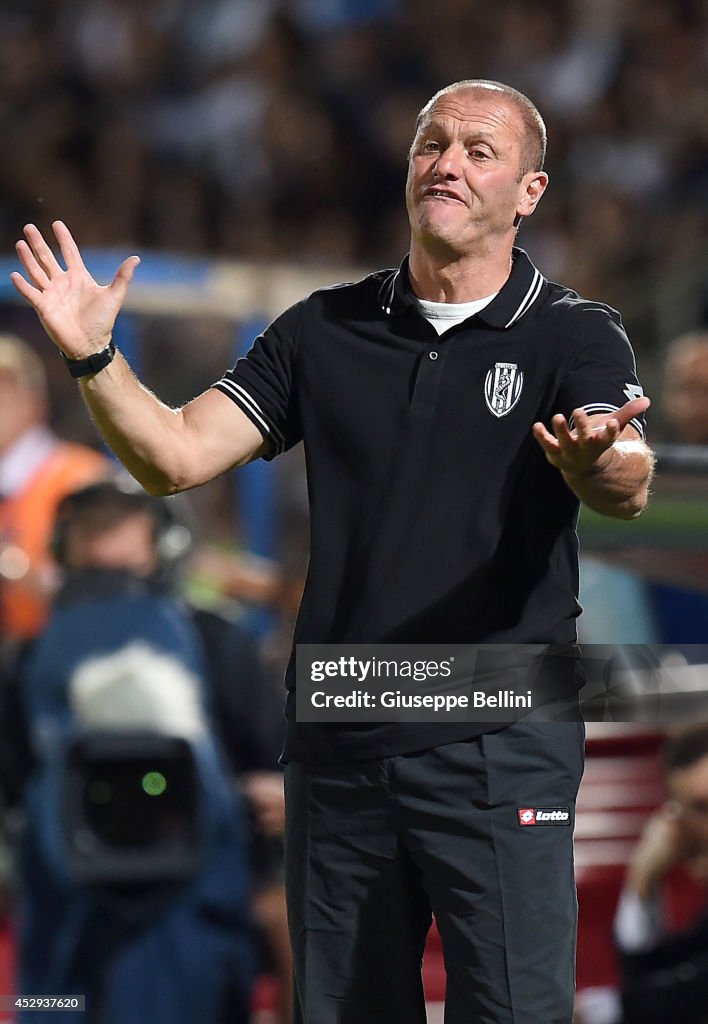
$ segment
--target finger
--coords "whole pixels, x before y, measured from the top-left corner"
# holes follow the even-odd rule
[[[547,442],[556,441],[552,434],[550,434],[543,423],[539,421],[533,424],[532,428],[532,432],[538,441],[545,441]]]
[[[37,288],[32,286],[20,273],[15,271],[10,274],[10,280],[20,295],[28,301],[32,305],[36,308],[36,304],[41,298],[42,292]]]
[[[609,447],[616,441],[622,438],[625,427],[619,417],[614,414],[608,417],[603,416],[597,417],[592,417],[590,421],[592,435],[590,440],[596,444],[601,444],[605,448]],[[640,436],[635,427],[631,427],[632,431],[636,436]]]
[[[126,259],[119,267],[110,286],[111,291],[115,294],[120,304],[122,304],[133,276],[135,270],[141,261],[139,257],[134,255]]]
[[[591,419],[589,422],[588,433],[584,441],[597,444],[601,444],[605,447],[609,447],[619,435],[620,429],[617,419],[613,417],[612,419],[606,420],[602,419],[598,423]]]
[[[584,444],[590,444],[607,448],[616,440],[622,429],[615,413],[600,415],[588,415],[584,409],[580,408],[573,412],[573,420],[577,429],[578,439]]]
[[[620,424],[617,418],[614,417],[608,420],[604,425],[604,436],[612,443],[616,440],[620,432]]]
[[[52,225],[55,236],[60,246],[61,252],[67,267],[85,269],[85,267],[80,251],[69,230],[62,221],[56,220]]]
[[[37,261],[32,251],[25,241],[21,240],[16,243],[16,251],[19,259],[33,284],[42,291],[51,283],[46,273]]]
[[[552,417],[552,424],[555,435],[561,448],[566,448],[574,443],[576,439],[571,431],[569,426],[565,418],[562,414],[557,414]]]
[[[24,234],[35,257],[50,279],[54,276],[60,275],[63,271],[54,254],[35,225],[29,224],[24,227]]]
[[[558,441],[546,428],[542,422],[533,423],[532,432],[534,437],[546,453],[558,452],[559,448]]]
[[[651,405],[651,399],[647,396],[642,396],[628,402],[622,408],[629,411],[633,417],[634,416],[647,410]]]
[[[573,411],[572,418],[576,434],[578,440],[585,444],[589,442],[596,443],[600,441],[605,442],[607,434],[607,425],[608,421],[605,416],[601,416],[597,415],[591,416],[581,407]]]
[[[589,417],[584,409],[578,408],[573,411],[572,418],[575,433],[578,440],[587,441],[591,435],[593,431]]]
[[[607,417],[600,417],[600,422],[608,423],[613,420],[618,426],[618,435],[633,419],[642,415],[651,404],[650,399],[644,395],[643,397],[629,401],[625,405],[613,412]]]
[[[620,422],[620,430],[629,424],[632,419],[641,416],[649,407],[651,403],[649,397],[643,396],[643,397],[631,400],[619,409],[612,415]]]

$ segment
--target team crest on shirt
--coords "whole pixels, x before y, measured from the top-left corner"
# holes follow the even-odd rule
[[[509,413],[517,403],[521,394],[523,383],[523,373],[515,363],[498,362],[487,373],[484,386],[485,399],[489,411],[498,418],[502,417]]]

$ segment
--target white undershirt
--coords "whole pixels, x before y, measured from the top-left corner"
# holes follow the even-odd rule
[[[417,299],[418,306],[423,315],[434,328],[439,335],[479,312],[492,302],[498,292],[477,300],[459,303],[446,303],[427,300]]]

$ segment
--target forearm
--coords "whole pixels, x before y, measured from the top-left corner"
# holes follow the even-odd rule
[[[210,388],[178,410],[169,408],[139,382],[122,356],[118,352],[113,361],[99,372],[81,379],[82,394],[96,423],[109,445],[130,472],[150,494],[170,494],[203,484],[231,468],[238,467],[267,452],[268,444],[260,431],[238,406],[216,388]]]
[[[632,519],[639,515],[646,505],[653,471],[654,459],[650,450],[642,441],[618,440],[591,465],[580,473],[562,471],[565,481],[581,502],[600,514],[623,519]]]
[[[99,430],[110,447],[122,463],[150,494],[165,494],[191,486],[180,437],[182,428],[180,411],[169,408],[138,381],[123,356],[118,351],[113,361],[99,373],[80,379],[81,394]]]

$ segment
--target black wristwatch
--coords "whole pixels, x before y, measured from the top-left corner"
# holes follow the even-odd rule
[[[116,353],[116,349],[113,339],[105,348],[83,359],[71,359],[61,352],[61,354],[73,378],[79,378],[96,373],[113,361]]]

